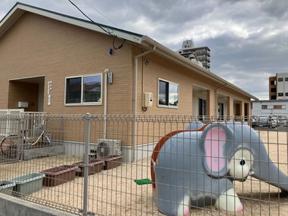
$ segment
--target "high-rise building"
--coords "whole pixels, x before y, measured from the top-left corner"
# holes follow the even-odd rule
[[[191,40],[185,40],[182,45],[182,49],[179,50],[178,53],[194,62],[199,65],[200,65],[208,70],[210,70],[210,49],[207,47],[194,47],[193,41]]]
[[[288,73],[277,73],[276,76],[273,76],[269,77],[269,96],[270,100],[281,100],[288,99]]]
[[[273,76],[269,77],[269,99],[272,100],[276,100],[277,98],[277,84],[276,86],[277,81],[275,80],[277,80],[276,76]]]

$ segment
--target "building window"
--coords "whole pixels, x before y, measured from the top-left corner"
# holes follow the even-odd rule
[[[283,109],[283,105],[275,105],[274,104],[273,109]]]
[[[286,91],[285,96],[288,96],[288,92],[287,93]]]
[[[276,92],[276,88],[271,88],[271,92]]]
[[[287,82],[288,81],[288,77],[285,77],[285,81]]]
[[[261,108],[264,109],[268,109],[268,105],[262,105]]]
[[[174,107],[178,107],[178,84],[169,81],[161,80],[159,78],[158,85],[158,105],[161,106]]]
[[[280,96],[283,96],[283,92],[279,92],[278,95],[278,96],[282,97]]]
[[[280,76],[278,79],[278,82],[282,82],[283,80],[282,76],[281,78]]]
[[[92,75],[88,75],[73,77],[69,77],[65,78],[66,82],[65,81],[66,86],[65,91],[65,104],[71,105],[75,104],[76,105],[82,104],[85,105],[89,104],[94,105],[101,104],[102,100],[102,74],[96,74]]]
[[[276,96],[274,94],[272,97],[271,95],[271,100],[276,100]]]
[[[275,85],[275,80],[271,80],[270,83],[271,85]]]

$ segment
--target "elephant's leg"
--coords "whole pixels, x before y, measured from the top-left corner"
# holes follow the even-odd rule
[[[199,182],[204,182],[206,184],[201,186],[204,187],[205,195],[208,197],[212,195],[212,196],[215,201],[215,206],[220,209],[233,213],[242,211],[243,210],[243,206],[233,187],[233,183],[228,179],[227,178],[215,179],[209,177],[204,180]]]
[[[183,200],[179,203],[177,211],[177,216],[190,216],[190,197],[186,195],[187,196],[184,196]]]
[[[162,213],[169,216],[190,216],[190,197],[188,192],[187,194],[187,189],[181,188],[174,186],[170,185],[159,185],[158,190],[157,202],[159,210]]]
[[[221,194],[220,195],[216,201],[215,205],[217,208],[231,212],[240,212],[243,210],[243,206],[238,196],[233,188],[231,188],[226,191],[225,191]]]

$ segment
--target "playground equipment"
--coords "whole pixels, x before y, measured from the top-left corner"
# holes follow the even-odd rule
[[[235,213],[243,210],[243,206],[233,187],[233,180],[245,181],[248,176],[252,176],[256,178],[279,188],[283,191],[288,191],[288,177],[279,170],[271,160],[268,155],[264,145],[255,131],[249,125],[242,123],[229,122],[227,123],[212,123],[199,129],[185,130],[172,132],[161,138],[155,147],[152,155],[151,166],[151,173],[153,189],[156,204],[160,212],[168,216],[190,215],[190,207],[201,207],[209,205],[214,205],[220,209]]]

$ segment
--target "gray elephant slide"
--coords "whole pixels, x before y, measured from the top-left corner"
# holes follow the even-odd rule
[[[213,205],[217,208],[231,212],[242,212],[243,206],[233,187],[233,180],[245,181],[248,176],[252,176],[256,178],[264,181],[279,188],[283,191],[288,191],[288,177],[281,172],[270,159],[263,143],[257,134],[248,124],[232,123],[214,123],[207,125],[203,125],[197,130],[194,126],[192,131],[190,127],[186,130],[172,132],[163,137],[158,143],[153,151],[151,163],[151,174],[153,185],[153,191],[156,204],[160,212],[169,216],[185,216],[190,215],[191,207],[200,207]]]

